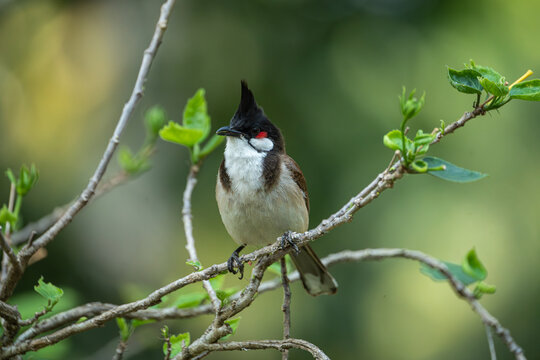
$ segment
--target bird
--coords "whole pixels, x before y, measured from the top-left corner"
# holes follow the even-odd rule
[[[241,250],[248,245],[263,246],[273,243],[281,235],[283,248],[289,244],[296,250],[290,255],[298,271],[304,287],[310,295],[333,294],[337,292],[337,282],[329,272],[309,245],[304,245],[299,248],[291,239],[291,231],[301,233],[307,231],[309,224],[309,200],[306,181],[297,163],[286,153],[284,139],[280,129],[273,124],[256,101],[246,82],[241,80],[241,99],[238,108],[231,119],[229,126],[220,127],[215,134],[227,137],[224,156],[218,171],[216,190],[216,199],[223,224],[231,237],[239,246],[227,261],[229,271],[234,274],[239,273],[242,279],[244,267],[239,255]]]

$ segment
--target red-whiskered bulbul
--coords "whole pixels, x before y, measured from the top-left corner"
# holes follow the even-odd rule
[[[286,154],[284,140],[280,131],[266,116],[255,100],[245,81],[241,81],[241,100],[238,109],[230,121],[230,125],[220,128],[216,133],[227,137],[224,159],[219,169],[216,190],[216,197],[221,218],[229,234],[240,247],[234,251],[228,262],[229,272],[236,273],[235,266],[243,277],[243,266],[238,253],[247,245],[263,246],[273,243],[279,236],[283,236],[282,244],[289,242],[297,251],[290,254],[299,272],[303,284],[309,295],[334,294],[337,290],[337,283],[309,245],[305,245],[298,249],[288,235],[289,231],[304,233],[308,229],[309,201],[305,179],[297,163]]]

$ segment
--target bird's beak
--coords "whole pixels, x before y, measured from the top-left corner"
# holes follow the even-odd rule
[[[217,130],[216,133],[218,135],[225,136],[240,137],[242,134],[243,136],[242,132],[233,129],[228,126],[224,126]]]

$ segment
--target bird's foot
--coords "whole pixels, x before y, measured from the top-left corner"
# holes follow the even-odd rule
[[[235,250],[230,257],[227,262],[228,271],[234,274],[240,273],[239,279],[243,278],[244,269],[244,265],[239,255],[240,251],[246,246],[242,245]],[[239,270],[235,270],[236,267]]]
[[[297,255],[300,251],[300,250],[292,238],[291,234],[293,233],[290,231],[288,231],[284,233],[281,238],[281,248],[284,249],[288,246],[291,246],[294,250]]]

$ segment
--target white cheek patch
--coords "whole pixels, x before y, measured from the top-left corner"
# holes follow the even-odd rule
[[[266,138],[253,138],[249,140],[249,143],[256,149],[260,151],[269,151],[273,149],[273,143],[270,139]]]

